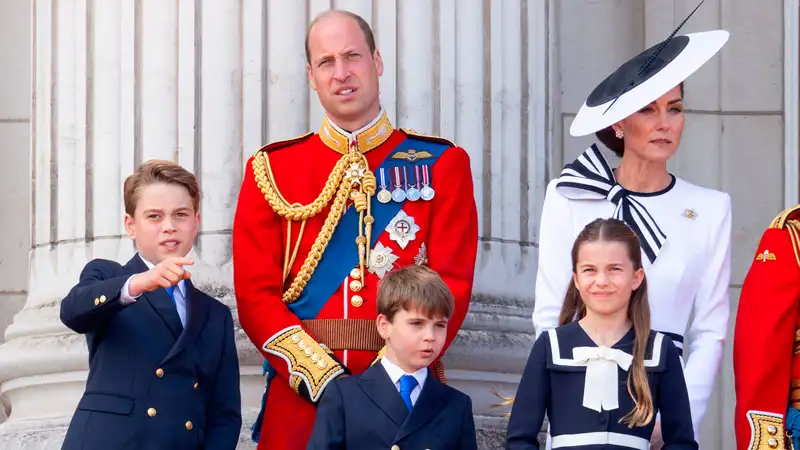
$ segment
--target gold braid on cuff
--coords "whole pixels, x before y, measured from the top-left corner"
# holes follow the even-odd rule
[[[315,340],[299,326],[291,326],[279,332],[264,344],[263,350],[268,353],[276,355],[287,362],[290,375],[289,383],[294,391],[300,393],[301,386],[305,385],[311,401],[316,402],[329,382],[344,372],[344,368],[329,354],[327,349]]]
[[[779,414],[752,410],[747,412],[747,416],[752,432],[750,444],[747,450],[772,450],[777,449],[782,450],[786,450],[784,434],[783,416]]]

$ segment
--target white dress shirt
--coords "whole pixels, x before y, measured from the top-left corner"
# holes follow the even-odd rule
[[[392,362],[385,356],[381,358],[381,363],[397,390],[400,391],[400,378],[404,375],[412,375],[417,381],[417,385],[410,394],[410,398],[413,406],[418,398],[420,394],[427,377],[427,367],[422,368],[413,373],[409,374]]]
[[[183,327],[185,327],[187,318],[186,297],[186,291],[185,280],[180,280],[177,285],[177,289],[174,290],[173,295],[179,317]],[[120,302],[123,304],[129,304],[135,302],[139,296],[130,296],[129,284],[133,276],[130,276],[121,289],[120,294]],[[137,255],[145,264],[150,270],[156,266],[139,255]]]
[[[686,336],[688,355],[684,354],[685,373],[695,434],[705,413],[722,357],[728,327],[731,232],[731,202],[728,194],[694,185],[676,177],[674,184],[663,191],[651,194],[632,194],[644,206],[667,237],[658,257],[653,264],[643,255],[651,314],[651,329]],[[543,208],[539,238],[539,259],[535,290],[533,321],[537,337],[548,329],[556,327],[568,284],[572,278],[571,249],[579,232],[594,219],[612,217],[616,206],[608,200],[571,200],[561,195],[556,189],[557,178],[548,185]],[[691,314],[694,318],[687,330]]]

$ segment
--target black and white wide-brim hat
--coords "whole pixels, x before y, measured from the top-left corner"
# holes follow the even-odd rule
[[[570,128],[570,134],[575,137],[584,136],[606,128],[629,116],[668,92],[682,82],[716,54],[728,40],[730,34],[723,29],[676,36],[655,45],[623,64],[595,88],[580,109]]]

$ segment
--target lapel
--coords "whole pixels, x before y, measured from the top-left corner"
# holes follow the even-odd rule
[[[423,388],[410,414],[401,427],[395,439],[395,443],[417,430],[442,412],[446,404],[447,398],[447,392],[445,387],[433,374],[429,367],[427,377]]]
[[[177,341],[162,362],[162,366],[168,360],[183,351],[186,347],[194,342],[200,333],[207,318],[209,311],[209,303],[205,297],[197,294],[193,285],[189,280],[184,280],[186,291],[185,299],[187,311],[187,326],[180,335]]]
[[[380,361],[363,372],[358,381],[358,384],[368,397],[400,428],[408,416],[408,411],[399,393],[381,364]]]
[[[156,313],[163,321],[175,339],[177,339],[181,333],[183,328],[174,302],[166,290],[158,287],[155,291],[143,293],[141,297],[151,306]],[[140,258],[137,253],[128,263],[125,268],[134,274],[145,272],[149,270],[146,264]]]

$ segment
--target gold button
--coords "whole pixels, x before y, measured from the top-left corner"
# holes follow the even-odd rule
[[[327,363],[323,360],[321,360],[317,362],[317,366],[321,369],[325,369],[327,367]]]
[[[775,425],[771,425],[767,427],[767,432],[771,435],[773,435],[777,434],[777,427],[773,426]]]
[[[148,416],[153,417],[155,417],[157,413],[156,409],[154,408],[149,408],[147,411]]]
[[[349,285],[351,291],[355,292],[359,292],[362,288],[362,286],[363,286],[361,282],[357,280],[352,280]]]
[[[311,360],[314,362],[316,362],[320,360],[320,355],[316,353],[313,353],[311,356]]]
[[[98,306],[100,303],[99,298],[96,298],[94,301],[95,306]]]
[[[768,444],[770,448],[777,448],[778,446],[778,442],[776,439],[772,438],[768,440]]]
[[[400,447],[397,445],[393,445],[391,448],[391,450],[400,450]]]
[[[358,295],[355,295],[351,297],[351,304],[352,306],[357,308],[362,306],[364,302],[362,297]]]
[[[200,385],[196,382],[194,385],[194,390],[197,390],[199,386]]]
[[[193,429],[193,425],[191,421],[187,421],[185,424],[187,431],[191,431]]]
[[[300,341],[300,337],[299,334],[295,334],[291,336],[291,341],[294,343],[298,343]]]
[[[106,300],[106,296],[105,295],[101,295],[99,299],[100,301],[100,303],[105,303]]]
[[[355,268],[351,270],[350,275],[351,278],[361,278],[361,272],[359,268]]]
[[[164,375],[164,370],[160,368],[156,370],[156,375],[158,378],[162,378]]]
[[[313,350],[310,348],[306,348],[304,351],[304,353],[305,355],[311,357],[313,353]]]
[[[306,349],[308,345],[305,341],[300,341],[302,342],[299,342],[298,346],[301,350],[305,350]]]

